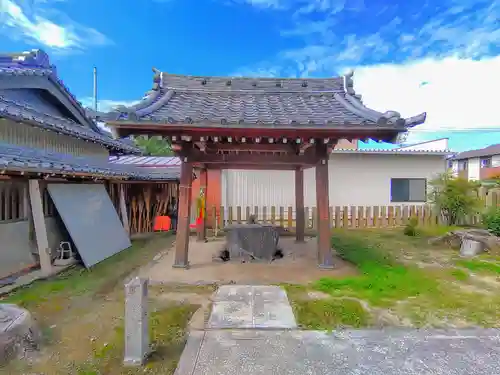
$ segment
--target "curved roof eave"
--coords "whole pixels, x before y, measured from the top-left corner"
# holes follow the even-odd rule
[[[361,99],[361,95],[357,95],[353,88],[354,84],[353,79],[354,72],[350,72],[343,77],[343,84],[334,90],[326,92],[332,93],[334,97],[345,109],[367,121],[375,123],[382,126],[387,125],[396,125],[397,128],[406,129],[419,125],[425,122],[427,114],[425,112],[408,118],[402,118],[399,112],[390,110],[385,112],[380,112],[367,107],[363,103]],[[197,77],[170,75],[153,68],[154,75],[153,80],[153,87],[139,103],[128,107],[123,106],[114,108],[112,112],[97,112],[87,109],[93,118],[98,118],[104,121],[120,121],[124,115],[130,120],[139,120],[141,117],[149,115],[168,103],[168,102],[176,92],[176,88],[168,86],[164,76],[180,78],[201,80],[201,84],[205,85],[203,78],[210,79],[210,77]],[[304,82],[317,80],[334,82],[338,84],[339,78],[323,79],[311,79],[293,79]],[[266,78],[267,81],[273,80],[278,83],[290,79],[280,78]],[[262,80],[259,78],[236,78],[239,80],[257,81]],[[216,77],[217,80],[229,80],[232,78]],[[308,93],[304,89],[303,93]]]
[[[361,100],[362,96],[357,94],[354,89],[354,81],[353,79],[354,71],[347,73],[344,77],[345,99],[341,98],[343,100],[336,99],[344,105],[347,109],[356,113],[362,117],[375,122],[380,125],[391,124],[391,123],[396,124],[402,127],[409,128],[422,124],[425,122],[427,114],[424,112],[408,118],[402,118],[399,112],[391,110],[384,112],[380,112],[372,109],[365,106]]]
[[[50,60],[48,54],[38,48],[33,50],[20,53],[8,54],[0,54],[0,65],[3,63],[7,66],[0,69],[0,75],[4,74],[9,75],[26,75],[28,72],[33,75],[45,77],[68,99],[70,103],[85,122],[90,129],[101,136],[107,138],[95,122],[92,116],[89,116],[86,110],[71,92],[61,79],[57,76],[57,69],[55,65],[50,64]],[[124,152],[141,153],[140,149],[117,140],[110,142],[104,139],[104,146],[113,150],[119,150]],[[102,141],[99,136],[91,141]],[[70,131],[67,135],[73,135]]]
[[[71,103],[82,116],[87,120],[88,124],[94,131],[99,131],[98,127],[86,114],[85,109],[80,101],[75,97],[64,83],[58,76],[56,66],[51,64],[47,53],[40,49],[35,49],[19,53],[9,54],[0,54],[0,62],[3,60],[10,60],[13,65],[17,64],[19,68],[11,67],[12,74],[16,74],[16,70],[21,75],[27,74],[22,70],[31,69],[36,69],[36,75],[46,76],[48,80],[52,82],[70,101]]]

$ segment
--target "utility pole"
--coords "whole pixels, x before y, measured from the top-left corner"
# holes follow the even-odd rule
[[[98,111],[97,91],[97,69],[95,66],[93,69],[93,99],[94,111]]]

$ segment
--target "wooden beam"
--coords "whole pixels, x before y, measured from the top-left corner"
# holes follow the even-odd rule
[[[139,123],[111,121],[106,124],[116,128],[122,137],[132,134],[150,134],[166,136],[170,136],[189,135],[196,139],[201,136],[236,137],[241,137],[252,138],[256,137],[291,138],[320,138],[341,139],[378,138],[382,139],[395,137],[400,132],[391,125],[383,126],[375,124],[371,125],[355,124],[346,125],[340,124],[334,127],[318,125],[316,128],[285,125],[279,127],[261,126],[253,126],[251,124],[232,126],[226,126],[214,124],[175,124],[149,123],[143,122]]]
[[[318,249],[318,267],[326,269],[333,269],[333,259],[331,247],[331,238],[329,204],[329,167],[327,150],[326,145],[322,144],[317,146],[317,153],[323,153],[323,157],[316,167],[316,195],[317,217],[318,222],[317,229],[317,233],[318,239],[317,243]]]
[[[210,164],[210,169],[218,170],[227,169],[250,170],[248,169],[257,170],[285,170],[294,171],[297,166],[293,164],[282,164],[274,165],[264,164],[260,165],[256,164],[251,164],[240,163],[236,164]],[[307,166],[300,166],[303,168],[315,167],[313,165]]]
[[[123,181],[110,181],[112,182],[122,184],[169,184],[169,183],[173,184],[177,184],[180,182],[177,180],[127,180]]]
[[[119,200],[120,212],[123,225],[127,233],[130,235],[130,228],[129,221],[126,204],[125,200],[125,196],[124,187],[121,183],[119,186]]]
[[[181,179],[179,187],[178,210],[178,219],[176,239],[175,257],[173,267],[176,268],[189,268],[188,254],[190,227],[189,229],[190,220],[191,194],[193,175],[193,164],[189,162],[182,162],[181,169]]]
[[[306,151],[314,145],[313,143],[309,142],[305,143],[303,143],[298,146],[298,152],[296,152],[300,155],[304,155]]]
[[[40,180],[35,180],[33,179],[28,181],[29,187],[30,203],[36,239],[37,246],[42,273],[46,276],[50,275],[52,272],[51,250],[49,246],[47,230],[43,209],[42,196],[42,192],[40,184]]]
[[[206,142],[202,141],[197,141],[199,142],[194,142],[194,145],[202,152],[206,152]]]
[[[273,143],[269,144],[255,143],[248,143],[246,142],[238,144],[237,143],[227,144],[222,143],[214,144],[208,144],[207,151],[222,151],[255,152],[271,152],[292,153],[295,151],[292,145],[288,144],[277,144]]]
[[[234,164],[263,165],[272,165],[270,164],[279,165],[312,165],[317,164],[318,160],[314,155],[270,155],[248,154],[200,154],[192,153],[191,155],[187,156],[189,161],[194,163],[217,164]]]
[[[304,190],[304,174],[303,169],[299,167],[295,169],[295,180],[296,216],[296,242],[304,242],[305,223]]]

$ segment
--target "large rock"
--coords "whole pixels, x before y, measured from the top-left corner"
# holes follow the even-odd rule
[[[41,337],[40,332],[37,328],[34,320],[28,311],[12,304],[0,304],[0,364],[5,363],[11,359],[15,358],[22,359],[27,358],[29,354],[39,349],[40,341]]]
[[[430,240],[429,242],[432,244],[445,242],[449,244],[453,247],[460,247],[461,256],[470,257],[480,254],[485,251],[494,251],[500,249],[500,238],[483,229],[463,229],[461,230],[457,230],[451,231],[444,235]]]

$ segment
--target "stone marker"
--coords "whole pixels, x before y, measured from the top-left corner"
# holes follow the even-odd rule
[[[0,304],[0,366],[10,360],[15,358],[22,359],[26,359],[30,353],[38,350],[41,336],[30,313],[26,310],[12,304]]]
[[[483,252],[485,247],[483,243],[474,239],[466,237],[464,237],[461,244],[460,251],[460,255],[463,257],[473,257]]]
[[[148,280],[136,277],[125,285],[125,343],[124,366],[139,366],[143,365],[147,357],[150,353],[149,343],[148,318],[149,320],[147,307],[148,301]]]

